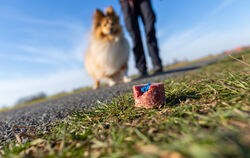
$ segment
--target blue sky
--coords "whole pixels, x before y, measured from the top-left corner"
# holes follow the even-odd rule
[[[88,43],[88,35],[91,27],[92,17],[95,8],[103,9],[110,5],[114,7],[118,15],[122,16],[118,0],[76,0],[72,1],[66,0],[0,0],[0,105],[11,105],[15,103],[18,98],[35,94],[42,91],[50,95],[64,91],[68,91],[80,87],[93,84],[93,82],[84,69],[83,58],[85,49]],[[164,64],[172,63],[175,58],[181,60],[186,59],[190,60],[217,53],[239,46],[250,44],[250,12],[249,8],[250,4],[250,0],[152,0],[153,6],[157,15],[157,21],[156,25],[162,59]],[[137,72],[135,68],[132,53],[131,54],[129,64],[129,74],[133,74]],[[150,58],[146,58],[150,69],[152,67]],[[128,39],[129,37],[126,31],[125,32]],[[122,26],[124,24],[121,18]]]

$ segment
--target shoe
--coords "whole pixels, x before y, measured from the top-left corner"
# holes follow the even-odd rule
[[[160,66],[158,66],[153,69],[153,74],[163,73],[161,72],[163,72],[163,68]]]
[[[144,72],[139,72],[137,79],[139,79],[147,77],[148,75],[147,71],[142,71]]]

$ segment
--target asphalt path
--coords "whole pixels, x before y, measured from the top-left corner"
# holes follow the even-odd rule
[[[168,78],[174,78],[184,73],[198,68],[207,65],[215,63],[218,59],[209,60],[193,64],[179,68],[166,71],[160,74],[150,76],[146,78],[134,80],[130,83],[117,85],[112,87],[103,87],[99,89],[95,90],[90,90],[70,95],[56,99],[39,103],[24,107],[0,113],[0,143],[15,137],[11,129],[14,125],[21,126],[28,126],[41,127],[56,120],[60,120],[66,117],[70,112],[79,110],[83,110],[91,107],[98,106],[98,102],[107,102],[112,98],[116,96],[121,95],[125,92],[132,91],[132,85],[139,84],[151,82],[157,82],[162,81]]]

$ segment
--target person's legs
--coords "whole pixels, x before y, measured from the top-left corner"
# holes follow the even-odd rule
[[[154,68],[157,71],[161,71],[162,69],[162,63],[159,54],[159,50],[156,35],[155,26],[154,26],[156,19],[155,14],[152,8],[151,1],[149,0],[139,0],[140,2],[139,6],[140,10],[139,11],[143,22],[145,27],[147,41],[147,45],[149,54],[151,57]]]
[[[141,74],[146,74],[147,71],[146,62],[145,56],[142,43],[139,27],[138,20],[138,15],[136,10],[131,8],[128,2],[129,1],[124,0],[122,1],[120,1],[120,2],[122,9],[125,23],[127,30],[129,33],[132,39],[133,43],[133,51],[135,59],[137,69],[139,70]]]

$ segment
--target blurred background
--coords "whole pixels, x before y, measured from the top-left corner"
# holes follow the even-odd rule
[[[80,87],[89,86],[93,84],[93,82],[86,72],[84,68],[83,58],[85,49],[88,43],[88,35],[91,28],[92,18],[95,8],[103,9],[110,5],[114,7],[118,15],[121,15],[121,22],[124,27],[121,10],[118,0],[76,0],[72,1],[66,0],[0,0],[0,108],[4,106],[10,106],[16,104],[18,99],[25,100],[25,96],[48,96],[62,92],[71,91]],[[250,0],[152,0],[153,7],[157,15],[157,22],[156,26],[162,60],[165,66],[177,61],[192,60],[233,49],[242,46],[248,46],[250,43]],[[136,74],[132,51],[129,62],[129,75]],[[149,58],[148,61],[149,68],[152,68]],[[125,30],[126,37],[131,41]]]

